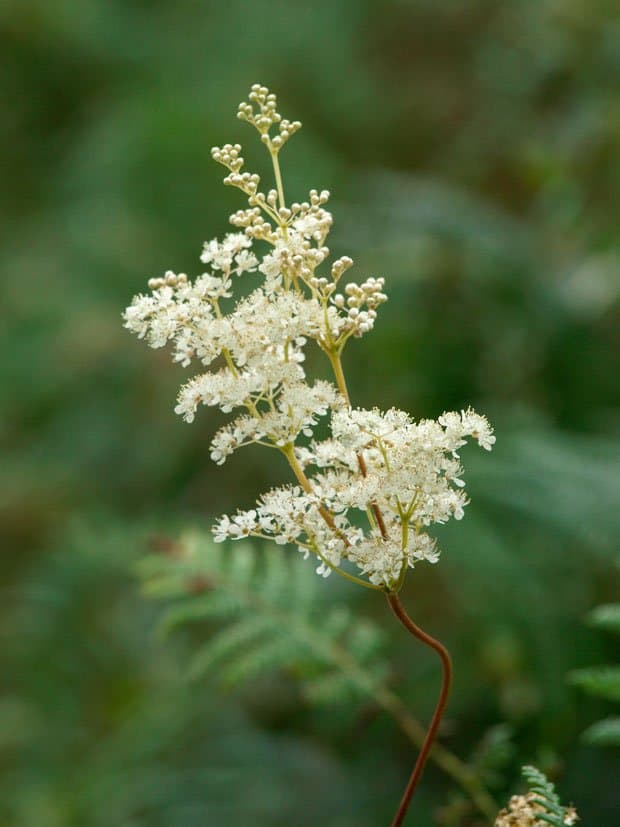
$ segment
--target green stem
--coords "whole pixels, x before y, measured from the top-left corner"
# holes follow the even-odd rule
[[[340,354],[331,350],[326,351],[332,367],[336,381],[337,386],[348,407],[351,407],[351,402],[342,365]]]
[[[286,207],[285,203],[283,185],[279,162],[278,153],[273,150],[269,150],[271,155],[279,202],[279,207],[282,208]]]

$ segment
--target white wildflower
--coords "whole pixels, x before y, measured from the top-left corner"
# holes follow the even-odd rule
[[[258,260],[254,254],[247,251],[247,250],[243,250],[235,256],[234,259],[235,266],[234,271],[238,276],[246,272],[255,272],[258,265]]]
[[[262,193],[259,175],[245,171],[239,143],[212,148],[213,158],[227,168],[225,183],[242,191],[249,204],[229,217],[236,231],[205,243],[200,258],[208,269],[194,279],[171,271],[149,281],[150,295],[137,295],[124,313],[124,326],[156,349],[170,343],[173,360],[186,367],[198,362],[202,371],[181,386],[175,411],[191,423],[200,405],[213,406],[237,416],[215,433],[210,446],[211,459],[220,466],[238,448],[254,443],[277,448],[288,458],[299,484],[277,488],[263,495],[253,509],[222,517],[213,529],[216,542],[253,535],[296,545],[305,556],[315,555],[318,574],[325,576],[344,565],[367,578],[373,586],[397,590],[407,569],[423,561],[435,563],[440,553],[427,528],[450,519],[462,519],[468,501],[458,452],[469,437],[489,451],[496,440],[488,421],[471,409],[441,414],[438,420],[415,421],[403,410],[350,409],[342,375],[335,371],[338,387],[325,380],[308,381],[305,370],[306,345],[314,341],[335,366],[347,341],[373,330],[379,308],[387,299],[383,277],[341,283],[354,261],[346,255],[336,259],[322,276],[319,270],[331,255],[326,243],[333,217],[325,208],[330,192],[311,189],[306,200],[285,205],[277,159],[281,148],[302,124],[284,119],[277,113],[275,97],[264,87],[255,84],[247,102],[240,105],[239,117],[256,128],[274,163],[277,187]],[[235,303],[233,282],[244,273],[257,273],[253,291]],[[331,433],[326,440],[313,439],[320,418],[331,412]],[[255,240],[269,247],[258,256],[254,248]]]
[[[232,233],[226,235],[221,243],[216,238],[205,243],[200,258],[202,262],[210,264],[213,269],[229,272],[236,255],[250,247],[252,242],[244,233]]]
[[[223,427],[214,435],[211,445],[211,459],[218,464],[224,464],[226,458],[239,448],[254,442],[260,442],[266,435],[263,420],[252,416],[243,415]]]

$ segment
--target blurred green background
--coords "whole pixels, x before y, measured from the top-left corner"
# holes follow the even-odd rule
[[[241,141],[250,170],[268,171],[250,128],[235,119],[236,105],[257,80],[277,92],[285,115],[305,125],[283,153],[285,186],[293,199],[313,187],[331,189],[335,224],[330,247],[356,259],[355,274],[385,275],[389,300],[373,334],[348,346],[345,365],[356,404],[400,407],[424,417],[472,404],[495,424],[498,442],[492,455],[464,454],[472,502],[464,521],[440,532],[444,555],[439,567],[418,567],[402,596],[417,622],[445,641],[454,655],[456,680],[443,742],[464,759],[500,724],[510,738],[493,792],[500,803],[516,788],[520,763],[536,762],[557,779],[563,799],[576,802],[585,824],[614,827],[620,811],[619,752],[585,745],[579,733],[611,708],[580,693],[565,680],[570,669],[617,659],[612,639],[583,625],[584,614],[596,604],[617,600],[620,509],[620,17],[616,0],[334,0],[213,3],[181,0],[4,0],[1,6],[1,236],[2,552],[0,742],[0,824],[4,827],[188,827],[210,825],[369,827],[388,823],[415,756],[394,722],[368,704],[315,708],[301,697],[286,669],[228,692],[212,680],[184,681],[185,665],[209,625],[159,641],[152,633],[162,607],[142,597],[134,569],[154,531],[174,537],[181,526],[209,527],[213,516],[248,504],[286,473],[249,448],[218,469],[208,459],[208,443],[221,418],[206,409],[190,427],[171,411],[185,372],[123,331],[119,314],[148,279],[169,269],[199,274],[201,242],[227,231],[227,214],[241,206],[239,193],[221,187],[222,170],[208,156],[211,145]],[[437,664],[399,632],[379,597],[327,581],[324,594],[383,626],[390,640],[391,686],[423,721],[431,712],[439,680]],[[410,822],[427,827],[453,794],[450,780],[430,766]]]

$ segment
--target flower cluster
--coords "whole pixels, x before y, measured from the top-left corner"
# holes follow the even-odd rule
[[[324,243],[333,220],[324,207],[330,193],[311,190],[307,201],[285,206],[277,157],[280,149],[301,124],[280,118],[274,96],[256,84],[250,95],[250,102],[241,105],[239,115],[258,130],[273,159],[278,188],[265,193],[259,191],[260,176],[242,171],[241,145],[228,144],[212,150],[213,158],[230,170],[224,182],[245,192],[250,207],[231,216],[231,223],[243,230],[204,243],[201,260],[209,269],[191,282],[185,274],[166,273],[164,277],[149,280],[150,295],[137,295],[124,314],[125,326],[156,349],[171,341],[174,360],[186,367],[195,362],[214,369],[191,378],[181,389],[175,411],[191,423],[200,404],[216,406],[226,413],[241,407],[243,415],[216,435],[212,447],[212,459],[221,464],[234,449],[253,441],[282,447],[303,433],[308,435],[318,416],[324,415],[331,406],[343,402],[336,390],[324,382],[309,384],[303,371],[304,345],[314,339],[324,351],[338,355],[349,338],[370,331],[376,318],[376,308],[387,298],[382,291],[383,279],[368,279],[360,286],[351,282],[345,289],[348,299],[336,292],[339,279],[354,263],[346,256],[333,263],[329,279],[315,273],[330,254]],[[248,273],[260,276],[255,291],[232,307],[225,306],[233,294],[233,277]],[[268,242],[268,249],[261,254],[253,248],[258,241]],[[269,130],[276,124],[280,132],[272,137]]]
[[[336,570],[348,576],[340,564],[347,560],[376,588],[398,590],[406,570],[420,560],[435,562],[439,551],[425,528],[453,517],[461,519],[466,502],[457,450],[472,436],[487,450],[495,442],[487,420],[471,411],[444,414],[438,421],[415,422],[402,411],[352,410],[340,361],[346,342],[372,331],[379,306],[387,300],[382,277],[340,285],[354,261],[346,255],[335,260],[324,276],[319,272],[331,253],[325,243],[332,225],[328,191],[311,190],[306,200],[286,204],[279,160],[281,149],[302,124],[280,117],[275,96],[256,83],[238,115],[256,129],[271,158],[276,187],[263,192],[259,175],[245,171],[239,143],[214,148],[211,156],[228,170],[224,183],[242,191],[249,205],[229,217],[237,231],[204,244],[201,259],[207,270],[192,281],[185,274],[168,273],[149,282],[150,294],[136,296],[124,315],[125,326],[156,349],[171,342],[174,360],[185,367],[198,362],[204,370],[182,386],[175,411],[191,423],[200,405],[215,406],[227,414],[238,409],[239,415],[214,435],[210,457],[220,465],[238,448],[255,442],[279,450],[288,459],[298,484],[273,490],[259,500],[257,508],[221,519],[214,531],[216,540],[254,535],[295,544],[305,553],[317,556],[321,575]],[[329,359],[336,383],[309,380],[303,367],[307,342],[314,341]],[[235,303],[233,296],[233,278],[247,274],[256,280],[253,290]],[[310,441],[319,418],[331,413],[331,438],[320,442]]]
[[[435,541],[425,530],[432,524],[462,518],[467,503],[458,452],[469,436],[489,451],[495,440],[487,420],[471,410],[444,414],[438,421],[424,420],[416,423],[404,412],[394,409],[387,411],[353,409],[344,407],[332,413],[330,439],[297,448],[294,457],[305,491],[296,486],[280,488],[260,500],[257,508],[221,519],[215,529],[216,540],[236,539],[249,534],[273,539],[278,543],[295,543],[303,553],[313,552],[321,561],[320,570],[324,575],[348,559],[374,584],[392,590],[401,582],[407,568],[422,560],[436,563],[439,553]],[[357,513],[368,518],[368,530],[362,531]],[[312,475],[305,474],[309,467],[316,469]],[[360,457],[365,471],[360,473]]]

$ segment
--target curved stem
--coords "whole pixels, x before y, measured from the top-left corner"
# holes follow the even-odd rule
[[[445,647],[437,640],[429,635],[414,623],[405,610],[397,594],[386,594],[387,601],[392,611],[404,627],[415,637],[436,652],[441,660],[443,669],[442,685],[438,701],[429,727],[411,775],[404,792],[397,812],[390,827],[400,827],[404,820],[412,797],[423,771],[427,759],[432,746],[448,700],[452,679],[452,667],[450,655]]]
[[[428,757],[458,784],[469,796],[481,814],[485,816],[490,824],[494,822],[498,809],[497,805],[474,770],[454,754],[436,741]],[[424,727],[413,717],[401,699],[385,687],[381,686],[373,693],[373,697],[380,706],[392,716],[404,733],[414,746],[421,748],[426,734]]]

